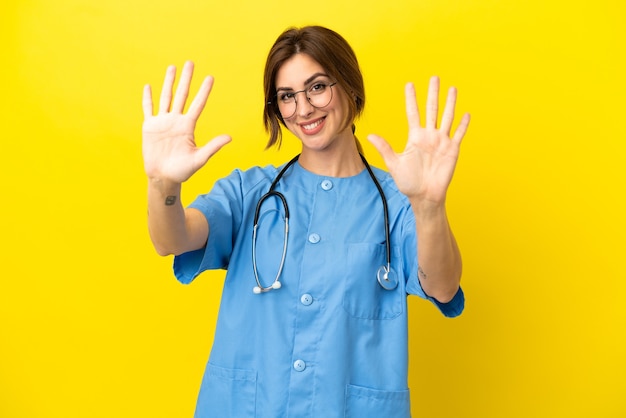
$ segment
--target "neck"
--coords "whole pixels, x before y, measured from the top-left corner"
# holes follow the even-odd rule
[[[329,149],[317,150],[307,148],[303,148],[299,160],[300,165],[308,171],[318,175],[333,177],[349,177],[357,175],[365,168],[358,151],[355,140],[346,146]]]

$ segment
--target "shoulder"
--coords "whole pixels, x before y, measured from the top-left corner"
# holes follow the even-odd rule
[[[375,176],[382,188],[388,200],[393,199],[398,199],[405,204],[409,205],[409,201],[404,194],[400,192],[395,182],[390,174],[386,171],[374,166],[370,166]]]
[[[227,176],[215,182],[217,187],[232,187],[239,188],[244,195],[260,186],[270,184],[278,173],[278,167],[268,165],[264,167],[256,166],[245,169],[235,169]]]
[[[392,176],[386,171],[373,166],[371,166],[373,172],[383,190],[384,195],[388,205],[390,218],[391,217],[398,220],[403,226],[403,230],[412,234],[414,230],[415,220],[409,199],[401,192],[399,190]]]

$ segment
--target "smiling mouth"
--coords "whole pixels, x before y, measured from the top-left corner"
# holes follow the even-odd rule
[[[312,130],[319,126],[324,120],[324,118],[321,118],[311,123],[305,125],[301,125],[301,127],[305,130]]]

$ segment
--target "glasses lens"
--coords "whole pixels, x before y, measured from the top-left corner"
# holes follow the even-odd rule
[[[332,84],[322,83],[316,83],[308,89],[307,96],[309,101],[313,106],[317,108],[321,108],[325,107],[329,104],[332,99]]]
[[[279,93],[276,98],[278,106],[278,109],[284,120],[285,119],[289,118],[295,114],[297,106],[294,93]]]

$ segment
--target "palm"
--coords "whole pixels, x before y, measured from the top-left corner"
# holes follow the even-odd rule
[[[194,132],[197,120],[204,107],[212,86],[212,78],[206,77],[198,93],[192,102],[187,113],[182,113],[187,98],[193,67],[192,63],[186,63],[175,97],[172,103],[172,88],[175,76],[175,67],[168,68],[159,105],[159,110],[156,115],[152,115],[152,99],[149,85],[144,91],[143,105],[144,109],[143,140],[143,149],[144,167],[148,177],[156,177],[179,183],[184,182],[206,163],[209,158],[231,139],[226,136],[219,136],[200,149],[196,146]]]
[[[403,152],[399,154],[395,153],[384,139],[373,135],[369,138],[379,151],[385,160],[386,164],[400,191],[410,198],[425,202],[439,204],[443,203],[458,159],[461,141],[469,124],[469,115],[465,114],[451,139],[450,133],[454,115],[454,110],[456,99],[456,89],[450,89],[439,128],[437,125],[438,111],[439,79],[433,77],[430,84],[427,107],[425,128],[421,126],[419,113],[415,98],[415,91],[411,84],[407,85],[406,92],[406,105],[409,130],[408,140]]]
[[[177,182],[182,182],[188,179],[199,167],[195,167],[194,158],[197,149],[194,138],[194,125],[183,115],[165,114],[152,117],[145,120],[143,126],[143,152],[145,169],[148,177],[164,177]]]

